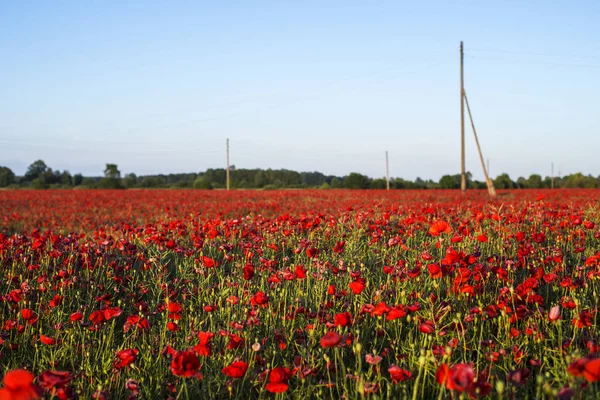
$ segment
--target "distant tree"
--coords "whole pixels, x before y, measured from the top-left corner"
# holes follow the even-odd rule
[[[419,177],[418,176],[415,180],[414,184],[415,188],[420,189],[425,189],[426,187],[425,181]]]
[[[38,178],[43,175],[42,174],[48,170],[48,167],[43,160],[38,160],[34,162],[28,167],[28,168],[24,176],[25,180],[29,182],[33,181],[34,179]]]
[[[333,177],[331,181],[331,188],[337,189],[335,188],[341,188],[343,187],[343,183],[341,179],[337,177]]]
[[[81,182],[81,186],[83,186],[87,188],[92,188],[96,187],[96,182],[93,178],[89,177],[84,177]]]
[[[70,173],[66,170],[64,170],[61,175],[60,178],[60,183],[63,185],[72,186],[73,184],[73,178]]]
[[[439,182],[439,187],[442,189],[459,189],[461,184],[461,179],[460,175],[445,175],[443,176],[442,176]]]
[[[595,178],[590,175],[586,176],[581,173],[576,173],[567,176],[562,179],[564,179],[563,183],[563,187],[570,188],[592,188],[597,187],[597,183]]]
[[[386,189],[387,185],[386,180],[382,178],[377,178],[379,179],[374,179],[370,182],[369,187],[372,189]]]
[[[165,183],[163,179],[158,176],[147,176],[142,179],[140,183],[139,181],[139,186],[147,188],[156,188],[163,187]]]
[[[496,189],[511,189],[515,187],[514,183],[510,178],[508,174],[504,173],[495,178],[493,182]]]
[[[536,174],[531,174],[527,180],[526,183],[526,187],[529,188],[543,188],[544,184],[540,175]]]
[[[206,181],[205,181],[203,177],[198,177],[194,182],[194,186],[193,184],[194,189],[212,189],[212,187],[210,183]]]
[[[346,176],[344,180],[344,187],[348,189],[365,189],[369,187],[369,178],[361,174],[353,172]]]
[[[7,167],[2,166],[1,168],[0,166],[0,187],[6,187],[14,183],[16,178],[15,175],[11,169]]]
[[[104,172],[105,177],[101,179],[98,183],[98,187],[104,189],[119,189],[123,188],[120,177],[120,172],[116,164],[107,163]]]
[[[81,173],[78,173],[73,176],[73,184],[74,186],[78,186],[82,184],[83,180],[83,177]]]
[[[137,177],[135,173],[128,173],[123,179],[123,183],[126,188],[130,188],[134,187],[137,183]]]
[[[111,179],[120,179],[121,174],[118,168],[117,164],[115,164],[107,163],[104,172],[105,177]]]
[[[48,185],[43,176],[41,176],[36,178],[31,181],[31,186],[35,189],[47,189],[48,187]]]
[[[527,181],[524,177],[520,176],[515,183],[515,187],[520,189],[528,187],[527,186]]]

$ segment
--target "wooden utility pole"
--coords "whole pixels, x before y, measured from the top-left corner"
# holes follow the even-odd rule
[[[390,188],[389,167],[389,162],[388,155],[388,151],[386,151],[386,189],[389,190]]]
[[[554,189],[554,182],[555,184],[554,177],[554,166],[552,161],[551,166],[551,188]]]
[[[464,62],[463,43],[461,40],[460,45],[460,83],[461,111],[461,190],[464,194],[466,191],[466,185],[465,162],[465,146],[464,123],[464,70],[463,66]]]
[[[227,137],[226,144],[226,189],[229,190],[230,188],[230,177],[229,158],[229,140]]]
[[[466,97],[466,92],[463,91],[463,95],[467,108],[477,147],[484,174],[490,197],[495,197],[496,193],[494,185],[487,172],[479,142],[471,112],[467,96]]]

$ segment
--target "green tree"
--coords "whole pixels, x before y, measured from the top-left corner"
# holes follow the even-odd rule
[[[369,187],[372,189],[385,189],[387,188],[387,184],[386,180],[382,178],[377,178],[379,179],[373,179],[370,183]]]
[[[37,160],[30,165],[27,170],[24,177],[26,181],[30,182],[37,178],[41,177],[48,169],[48,167],[45,163],[45,162],[41,160]]]
[[[124,176],[123,183],[126,188],[130,188],[134,187],[137,183],[137,177],[135,173],[130,173]]]
[[[344,187],[348,189],[367,189],[369,186],[369,178],[361,174],[353,172],[346,176],[344,180]]]
[[[104,172],[105,177],[101,179],[98,183],[98,187],[104,189],[121,189],[123,188],[120,177],[120,172],[116,164],[107,163]]]
[[[511,179],[508,174],[504,173],[495,178],[494,180],[494,184],[495,188],[500,189],[511,189],[515,187],[514,183]]]
[[[7,167],[2,166],[1,168],[0,166],[0,187],[6,187],[14,183],[15,181],[15,175],[11,169]]]
[[[81,173],[78,173],[73,176],[73,184],[74,186],[78,186],[82,184],[83,180],[83,177]]]
[[[95,188],[96,186],[96,181],[92,178],[90,177],[86,177],[82,179],[81,186],[83,186],[87,188]]]
[[[338,188],[338,189],[343,187],[343,183],[341,179],[337,177],[333,177],[331,181],[331,188],[335,188],[334,189]]]
[[[442,176],[439,182],[439,187],[442,189],[459,189],[461,185],[461,177],[458,173],[457,175],[446,175]]]
[[[543,184],[542,177],[538,174],[533,174],[529,176],[529,177],[526,181],[526,187],[529,188],[540,188],[544,187],[544,182]]]
[[[198,177],[194,182],[194,186],[193,184],[194,189],[212,189],[210,182],[208,182],[202,177]]]
[[[31,184],[34,189],[47,189],[48,187],[48,185],[46,181],[45,180],[44,176],[41,176],[36,178],[31,181]]]
[[[115,164],[107,163],[104,172],[105,177],[111,179],[120,179],[121,174],[118,168],[117,164]]]
[[[61,175],[60,178],[60,182],[62,185],[71,186],[73,185],[73,179],[70,173],[66,170],[64,170]]]

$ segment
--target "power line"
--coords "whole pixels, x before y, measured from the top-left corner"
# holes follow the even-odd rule
[[[482,57],[469,55],[468,58],[478,60],[500,61],[509,62],[513,62],[525,64],[533,64],[548,65],[564,67],[587,68],[596,69],[600,69],[600,64],[571,64],[554,62],[540,61],[533,60],[515,59],[510,59],[487,57]]]
[[[535,52],[515,51],[503,50],[491,49],[487,49],[469,48],[469,51],[481,52],[492,53],[511,54],[518,55],[526,55],[548,57],[554,57],[564,59],[565,57],[578,58],[586,58],[599,59],[600,56],[594,55],[562,54],[541,53]]]

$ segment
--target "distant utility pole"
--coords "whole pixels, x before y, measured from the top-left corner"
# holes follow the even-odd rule
[[[226,144],[226,189],[229,190],[230,188],[230,180],[229,153],[229,140],[227,137]]]
[[[388,151],[386,151],[386,189],[389,190],[390,188],[389,167],[389,162],[388,155]]]
[[[552,161],[551,166],[551,188],[554,189],[554,166]]]
[[[464,58],[463,47],[463,43],[461,40],[460,45],[460,87],[461,109],[461,190],[464,194],[466,191],[466,185],[465,162],[465,146],[464,123],[464,77],[463,70]]]

